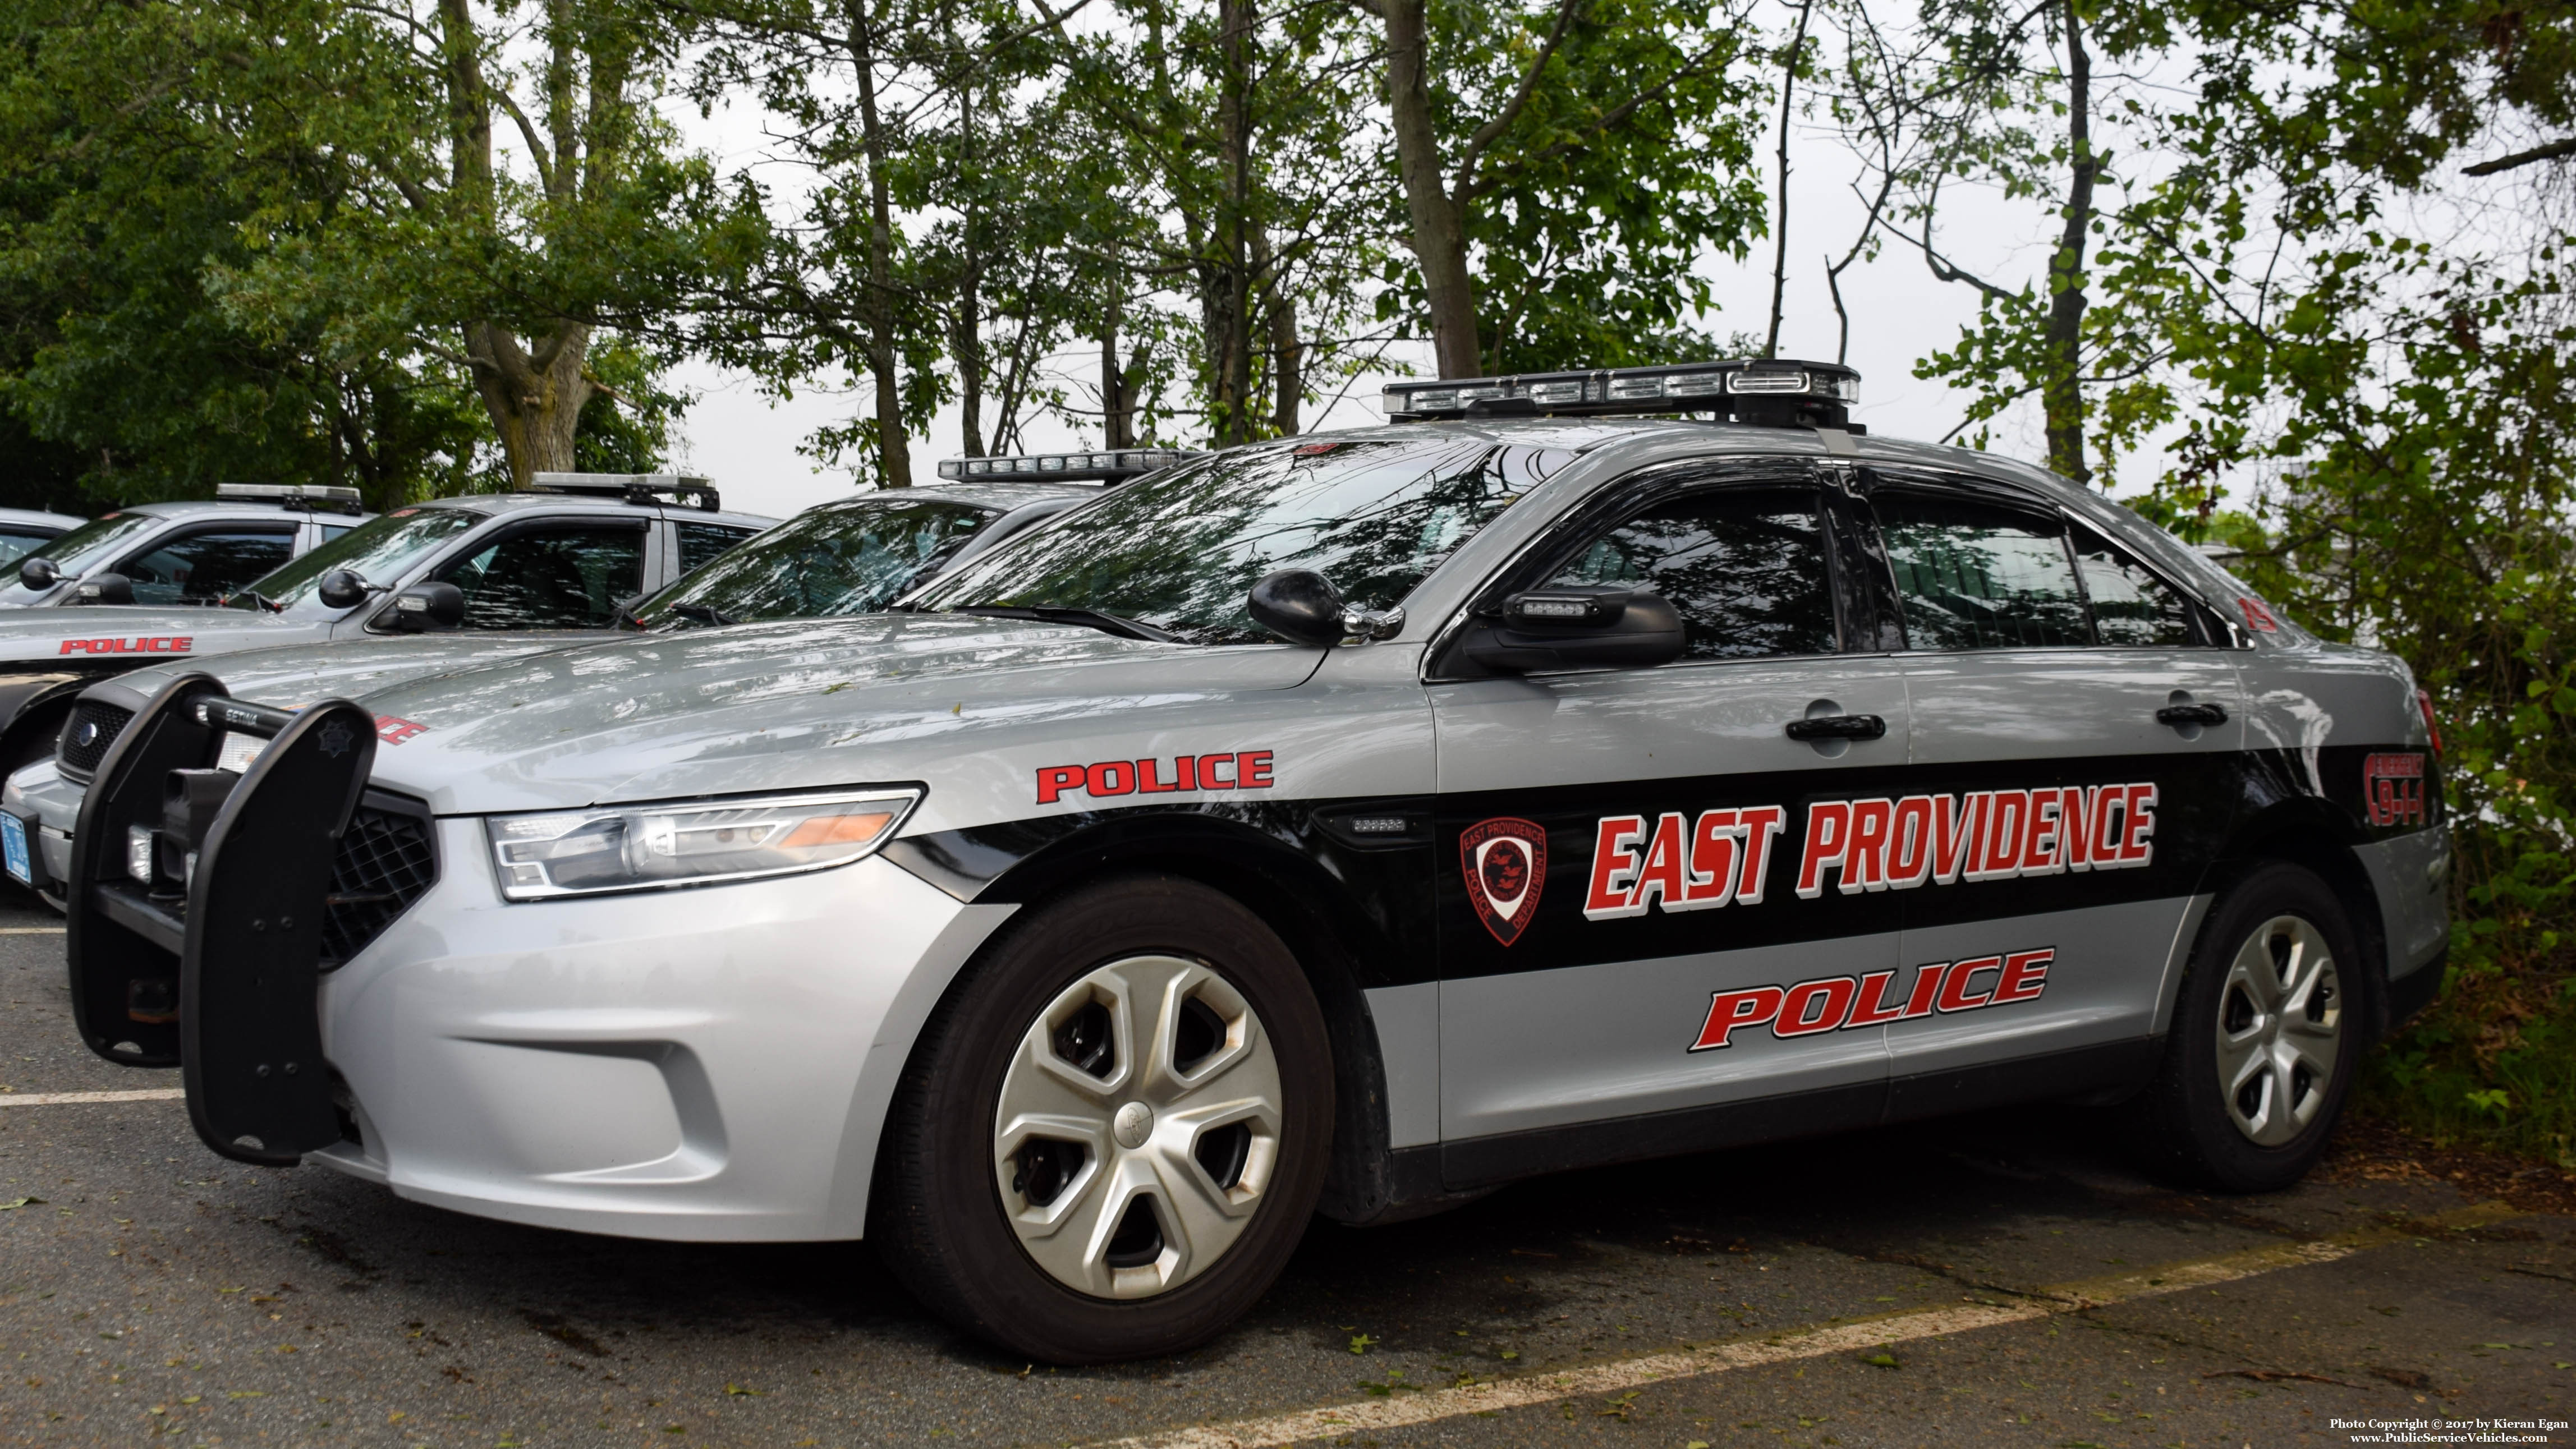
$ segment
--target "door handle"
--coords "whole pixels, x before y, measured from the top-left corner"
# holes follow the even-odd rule
[[[2194,725],[2216,726],[2226,722],[2229,716],[2222,706],[2213,703],[2172,704],[2159,709],[2154,716],[2159,723],[2171,726]]]
[[[1793,740],[1810,741],[1826,739],[1871,740],[1882,738],[1886,733],[1886,724],[1882,717],[1869,714],[1847,714],[1790,721],[1786,727],[1787,736]]]

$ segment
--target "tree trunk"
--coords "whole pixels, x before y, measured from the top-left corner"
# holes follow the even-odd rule
[[[591,330],[586,324],[562,323],[530,355],[509,328],[482,320],[466,327],[467,355],[475,385],[501,439],[515,487],[529,487],[536,472],[574,470],[578,414],[595,389],[582,373]]]
[[[2081,484],[2091,477],[2085,461],[2085,406],[2081,385],[2081,328],[2087,300],[2084,288],[2086,247],[2094,212],[2093,198],[2099,163],[2089,141],[2090,59],[2083,42],[2078,12],[2071,0],[2064,8],[2068,53],[2068,125],[2072,166],[2061,239],[2050,265],[2051,302],[2044,336],[2049,370],[2042,393],[2050,467]]]
[[[1104,310],[1100,337],[1100,391],[1104,421],[1103,446],[1112,450],[1134,446],[1134,402],[1119,355],[1120,334],[1123,322],[1123,299],[1117,283],[1122,274],[1116,267],[1114,250],[1109,299]]]
[[[1294,295],[1283,283],[1280,263],[1270,246],[1266,229],[1255,228],[1252,235],[1254,263],[1259,273],[1259,289],[1267,331],[1273,407],[1270,423],[1274,436],[1292,436],[1300,432],[1303,346],[1298,335]]]
[[[1474,284],[1468,267],[1463,210],[1445,187],[1428,85],[1428,0],[1384,0],[1388,53],[1388,92],[1401,181],[1406,198],[1411,248],[1417,257],[1425,290],[1439,374],[1444,378],[1476,376],[1481,368]]]
[[[876,34],[866,0],[850,0],[850,44],[860,102],[869,191],[870,221],[868,241],[867,355],[873,379],[881,487],[905,487],[912,483],[908,439],[902,414],[897,331],[898,300],[895,294],[892,256],[894,241],[887,173],[888,147],[878,107],[875,72]]]
[[[1251,390],[1251,272],[1248,232],[1256,224],[1250,214],[1252,128],[1251,89],[1253,0],[1219,0],[1218,13],[1222,76],[1219,123],[1224,192],[1214,223],[1212,266],[1204,268],[1206,297],[1203,307],[1211,352],[1213,435],[1218,447],[1245,442],[1254,436]]]
[[[1786,259],[1789,231],[1789,182],[1790,172],[1789,137],[1796,66],[1801,55],[1812,8],[1812,0],[1802,0],[1796,30],[1783,67],[1777,158],[1777,222],[1776,226],[1774,284],[1764,357],[1777,358],[1784,310]]]

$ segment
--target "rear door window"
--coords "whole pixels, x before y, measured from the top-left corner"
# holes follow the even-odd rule
[[[2091,529],[2078,525],[2073,532],[2075,555],[2089,603],[2098,643],[2111,646],[2189,646],[2204,643],[2197,621],[2198,614],[2181,593],[2125,551]]]
[[[678,573],[685,574],[720,556],[742,542],[754,536],[755,530],[725,525],[692,521],[675,521],[679,554]]]
[[[2093,642],[2082,591],[2061,521],[1979,502],[1939,496],[1884,494],[1872,500],[1906,628],[1908,647],[1921,652],[2080,646]]]

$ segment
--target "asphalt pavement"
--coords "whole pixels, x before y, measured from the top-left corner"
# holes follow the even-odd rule
[[[205,1151],[176,1099],[79,1100],[82,1093],[176,1092],[177,1073],[125,1070],[87,1055],[72,1033],[57,917],[0,909],[0,1439],[28,1444],[387,1445],[1096,1445],[1204,1449],[1297,1442],[1382,1446],[2261,1446],[2363,1442],[2373,1423],[2476,1442],[2576,1443],[2576,1219],[2490,1200],[2436,1176],[2335,1169],[2281,1195],[2224,1199],[2166,1191],[2133,1173],[2102,1114],[2027,1110],[1523,1183],[1434,1219],[1363,1231],[1318,1223],[1276,1289],[1235,1331],[1180,1358],[1068,1372],[1004,1358],[947,1330],[895,1287],[863,1244],[700,1247],[592,1237],[494,1223],[418,1205],[322,1168],[251,1169]]]

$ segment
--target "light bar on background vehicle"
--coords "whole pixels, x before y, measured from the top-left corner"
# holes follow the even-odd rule
[[[622,498],[638,504],[654,504],[669,500],[692,502],[703,511],[717,511],[721,507],[719,493],[704,476],[653,473],[625,474],[577,472],[538,472],[532,476],[531,491]]]
[[[1754,425],[1853,428],[1847,410],[1858,401],[1859,373],[1844,365],[1786,360],[1747,359],[1610,369],[1389,383],[1383,390],[1383,407],[1390,421],[1542,415],[1585,416],[1715,413]]]
[[[258,502],[291,508],[298,507],[355,514],[361,512],[362,495],[357,488],[284,484],[219,483],[216,488],[217,501]]]
[[[1123,481],[1204,456],[1198,451],[1168,448],[1148,448],[1026,455],[1014,455],[947,459],[938,463],[938,476],[944,479],[970,481],[1029,479],[1057,481]]]

